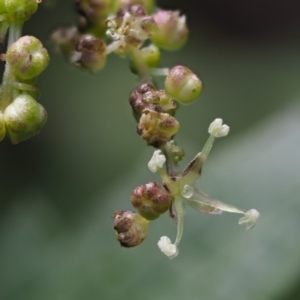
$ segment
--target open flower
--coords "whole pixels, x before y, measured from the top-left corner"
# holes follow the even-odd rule
[[[185,212],[186,206],[189,206],[198,211],[205,214],[220,214],[225,211],[226,212],[236,213],[245,215],[239,220],[239,224],[246,226],[246,229],[250,229],[255,225],[260,214],[257,210],[253,209],[246,212],[235,207],[224,203],[211,197],[196,188],[196,182],[200,177],[202,167],[208,156],[216,137],[221,137],[227,135],[229,131],[229,127],[227,125],[223,125],[223,121],[221,119],[217,119],[210,125],[209,130],[210,136],[203,148],[188,165],[182,173],[171,177],[161,168],[165,160],[157,149],[155,152],[149,164],[157,171],[158,171],[163,181],[164,185],[174,198],[170,211],[177,225],[177,234],[174,244],[168,237],[163,236],[158,243],[159,248],[164,254],[170,258],[175,258],[178,254],[178,246],[182,237]]]

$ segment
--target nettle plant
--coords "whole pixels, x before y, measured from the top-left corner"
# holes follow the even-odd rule
[[[114,213],[114,226],[119,243],[125,247],[133,247],[141,244],[148,234],[149,222],[155,220],[162,214],[168,212],[177,225],[177,234],[174,244],[167,236],[162,236],[158,243],[160,250],[171,259],[178,255],[178,245],[182,237],[185,212],[187,205],[204,214],[220,214],[224,211],[245,215],[238,221],[249,229],[254,226],[259,216],[258,210],[252,209],[246,212],[210,197],[197,189],[196,182],[200,178],[202,167],[208,156],[216,138],[225,137],[229,132],[229,128],[219,117],[211,123],[208,129],[209,137],[201,152],[180,172],[176,169],[184,154],[184,150],[173,140],[181,125],[174,116],[180,104],[191,104],[201,95],[202,83],[198,76],[186,66],[178,65],[171,68],[159,68],[161,50],[174,51],[183,46],[188,39],[188,30],[185,17],[178,11],[164,10],[157,8],[154,0],[74,0],[77,14],[77,24],[59,26],[51,33],[51,40],[58,52],[62,53],[70,64],[90,72],[96,72],[104,67],[107,55],[114,53],[123,58],[128,58],[130,70],[140,78],[140,84],[130,93],[129,100],[137,126],[136,131],[148,144],[156,149],[148,165],[151,172],[158,172],[162,180],[162,184],[153,181],[142,185],[134,189],[131,195],[131,203],[137,212],[121,210]],[[0,33],[3,38],[9,26],[8,51],[1,57],[7,61],[0,96],[0,135],[3,139],[6,134],[15,144],[38,133],[46,121],[46,113],[43,107],[36,102],[37,89],[34,83],[36,78],[47,66],[49,59],[47,52],[35,37],[20,37],[22,24],[37,10],[37,0],[0,0]],[[165,76],[164,88],[158,88],[155,80],[156,76]]]

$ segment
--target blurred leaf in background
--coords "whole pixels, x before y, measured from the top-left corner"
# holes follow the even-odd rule
[[[166,215],[151,224],[148,239],[136,249],[122,249],[117,242],[112,227],[111,215],[117,209],[131,209],[129,196],[133,188],[151,180],[159,180],[145,168],[153,151],[135,134],[135,125],[128,102],[128,94],[138,83],[133,75],[129,74],[127,61],[111,56],[104,70],[95,75],[80,72],[67,66],[61,57],[52,52],[50,68],[40,77],[41,103],[48,109],[49,121],[43,131],[35,138],[13,147],[7,140],[0,147],[1,176],[0,221],[0,299],[6,300],[157,299],[264,299],[298,299],[300,275],[300,236],[298,232],[300,225],[300,153],[300,108],[299,99],[300,57],[298,1],[281,2],[277,1],[197,1],[172,1],[172,8],[181,8],[189,16],[191,31],[189,43],[179,52],[164,52],[162,66],[185,64],[199,74],[204,83],[204,94],[194,105],[180,107],[177,117],[182,125],[176,140],[187,150],[184,165],[200,150],[207,137],[207,127],[214,118],[221,117],[232,127],[228,137],[217,142],[203,172],[200,188],[205,192],[227,203],[246,209],[257,208],[262,215],[254,230],[248,231],[237,225],[238,217],[233,215],[209,216],[199,215],[192,211],[188,212],[179,256],[171,262],[160,253],[156,243],[161,235],[175,236],[175,225]],[[57,6],[52,10],[41,9],[26,25],[25,33],[43,37],[58,23],[74,22],[71,2],[57,1]],[[161,5],[169,5],[168,1],[161,1]]]

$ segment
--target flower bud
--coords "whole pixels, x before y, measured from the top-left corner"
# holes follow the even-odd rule
[[[158,148],[162,145],[169,141],[172,137],[172,136],[176,134],[179,128],[179,122],[175,118],[170,115],[166,113],[158,112],[151,109],[145,109],[141,117],[137,128],[137,132],[143,139],[147,141],[148,145]]]
[[[142,112],[149,104],[149,103],[145,98],[144,96],[145,94],[149,96],[151,95],[155,96],[155,88],[151,84],[145,83],[146,84],[142,84],[132,91],[129,98],[129,102],[132,108],[135,117],[138,122],[140,117],[142,113]]]
[[[162,214],[166,212],[170,207],[172,203],[173,199],[172,195],[167,192],[155,182],[150,182],[143,185],[133,190],[131,197],[131,201],[132,205],[136,208],[141,216],[148,220],[153,220],[158,218]]]
[[[188,34],[188,30],[186,24],[186,16],[180,16],[178,11],[172,11],[158,10],[153,16],[155,21],[158,26],[158,28],[151,37],[151,39],[158,47],[169,50],[175,50],[179,48],[184,45],[187,39]]]
[[[152,44],[139,50],[139,60],[143,62],[144,65],[148,68],[155,68],[158,66],[160,59],[160,52],[159,48]],[[138,73],[138,69],[135,64],[135,62],[131,60],[130,65],[131,71],[136,74]]]
[[[6,108],[4,112],[4,116],[7,132],[13,144],[16,144],[29,138],[39,133],[42,128],[45,124],[47,120],[47,113],[43,106],[36,101],[29,95],[25,94],[21,94]]]
[[[94,36],[86,34],[87,35],[82,35],[78,37],[76,44],[75,50],[71,57],[70,62],[76,66],[89,70],[93,72],[97,71],[103,67],[104,67],[106,60],[106,47],[105,42],[101,39],[95,38]]]
[[[36,11],[38,7],[38,2],[40,1],[34,0],[4,0],[6,9],[9,16],[11,18],[13,22],[23,22],[30,18],[31,15],[36,12]]]
[[[134,247],[142,243],[147,236],[148,230],[148,221],[141,216],[136,213],[129,211],[117,211],[114,215],[114,228],[117,232],[117,238],[120,243],[122,247]]]
[[[165,87],[168,93],[175,99],[180,103],[187,104],[192,102],[199,97],[202,90],[202,83],[200,80],[191,70],[184,66],[179,65],[172,68],[166,78],[165,83]]]
[[[3,113],[0,110],[0,140],[1,142],[4,138],[6,134],[5,122]]]
[[[43,46],[41,42],[36,38],[32,36],[25,36],[20,38],[10,46],[7,52],[6,57],[7,62],[10,64],[13,70],[18,77],[22,79],[31,79],[39,75],[47,66],[49,62],[49,56],[47,50]]]
[[[144,109],[148,108],[155,111],[160,112],[165,112],[169,114],[173,115],[177,107],[176,101],[173,101],[169,94],[164,90],[156,90],[151,84],[145,83],[139,86],[131,92],[129,99],[130,104],[132,108],[134,115],[138,122],[144,110]]]

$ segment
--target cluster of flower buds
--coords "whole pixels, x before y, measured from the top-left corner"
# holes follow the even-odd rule
[[[177,102],[182,103],[189,103],[195,100],[200,95],[202,88],[202,84],[199,78],[190,70],[187,67],[179,65],[168,71],[165,82],[165,89],[156,90],[152,84],[146,83],[142,84],[132,91],[129,98],[129,102],[132,108],[134,116],[138,122],[137,133],[150,145],[157,148],[164,146],[177,132],[179,128],[179,123],[174,116],[175,111],[178,106]]]
[[[131,71],[139,76],[142,82],[138,87],[131,92],[129,100],[134,116],[137,122],[137,133],[151,146],[157,148],[148,164],[150,172],[158,172],[162,180],[162,186],[155,182],[144,184],[134,189],[131,195],[131,203],[138,212],[126,211],[117,211],[114,216],[114,228],[117,234],[117,239],[123,247],[133,247],[139,245],[147,236],[149,221],[155,220],[162,214],[168,211],[177,224],[177,235],[174,243],[166,236],[161,237],[158,245],[162,252],[170,258],[178,256],[178,245],[182,237],[185,212],[185,207],[189,206],[198,211],[207,214],[219,214],[224,211],[245,214],[238,223],[246,225],[247,229],[253,227],[260,213],[253,209],[246,212],[212,198],[197,189],[195,185],[201,174],[202,167],[205,162],[215,139],[228,135],[229,127],[220,119],[216,119],[210,126],[208,131],[210,135],[203,149],[181,173],[176,170],[177,165],[184,155],[183,149],[177,145],[173,139],[180,126],[174,115],[180,104],[190,104],[200,96],[202,89],[202,82],[190,69],[183,65],[179,65],[172,68],[158,68],[161,54],[159,49],[170,50],[175,50],[183,46],[187,40],[188,32],[185,16],[181,16],[179,12],[155,9],[154,0],[75,0],[77,11],[79,15],[77,26],[61,27],[52,33],[52,39],[57,49],[63,53],[70,63],[87,70],[96,71],[104,67],[107,54],[114,53],[120,56],[129,58]],[[164,89],[159,89],[154,83],[152,76],[165,76]],[[166,171],[162,168],[166,162]]]
[[[154,220],[161,214],[169,210],[172,218],[174,219],[177,226],[177,235],[174,243],[166,236],[162,236],[158,242],[158,246],[163,253],[171,259],[177,256],[179,252],[178,246],[183,234],[183,227],[186,207],[188,206],[201,213],[213,215],[220,214],[224,212],[236,213],[245,215],[239,220],[239,224],[245,225],[247,230],[253,227],[260,215],[257,210],[251,209],[246,212],[235,207],[224,203],[205,194],[196,187],[196,182],[200,177],[202,168],[210,152],[216,138],[225,137],[229,132],[229,127],[223,123],[222,119],[216,119],[209,127],[208,132],[210,135],[201,152],[196,155],[194,159],[190,162],[182,172],[178,172],[171,174],[164,171],[163,166],[167,160],[166,156],[172,156],[172,151],[178,152],[177,145],[171,140],[164,149],[164,155],[160,150],[156,150],[148,164],[150,172],[158,172],[162,180],[165,190],[162,190],[157,183],[151,182],[135,189],[132,194],[131,198],[133,206],[137,209],[139,213],[144,219],[135,219],[135,227],[140,227],[147,220]],[[139,240],[140,244],[145,238],[145,231],[135,231],[134,241]],[[117,222],[119,217],[117,213],[115,223]]]
[[[4,42],[5,35],[11,23],[17,23],[21,24],[30,18],[32,14],[33,14],[37,11],[38,5],[42,0],[2,0],[0,3],[0,43]]]
[[[143,77],[147,76],[148,69],[155,68],[158,66],[160,59],[160,48],[168,50],[176,50],[185,44],[188,36],[188,32],[185,16],[180,16],[179,11],[155,10],[155,4],[154,0],[75,0],[75,8],[78,15],[76,25],[65,26],[60,26],[55,29],[51,35],[51,39],[56,49],[64,55],[69,63],[86,70],[94,72],[101,69],[104,65],[106,55],[113,52],[123,57],[127,55],[130,59],[131,70]],[[80,57],[85,56],[86,48],[79,47],[78,43],[87,38],[89,43],[95,43],[99,45],[101,40],[102,46],[90,45],[88,49],[89,63],[85,64]],[[113,41],[109,44],[109,40]]]
[[[6,130],[2,130],[1,140],[7,134],[11,141],[15,144],[25,140],[37,134],[42,128],[46,122],[47,118],[47,113],[43,106],[36,101],[39,95],[38,89],[35,85],[36,78],[47,66],[49,62],[49,56],[47,51],[39,40],[32,36],[25,36],[20,38],[9,47],[5,56],[6,62],[11,69],[13,79],[11,93],[6,95],[7,86],[3,85],[1,93],[2,99],[6,104],[2,107],[2,122],[5,126]]]
[[[32,36],[26,36],[20,37],[23,22],[30,18],[31,15],[36,12],[40,0],[8,0],[0,2],[0,32],[1,40],[9,27],[9,35],[8,48],[6,54],[1,55],[2,60],[6,61],[5,71],[3,77],[2,85],[0,91],[0,141],[7,135],[14,145],[29,138],[37,134],[47,121],[47,113],[43,106],[36,101],[39,96],[39,91],[35,83],[37,78],[45,69],[49,62],[49,56],[47,51],[39,40]]]

